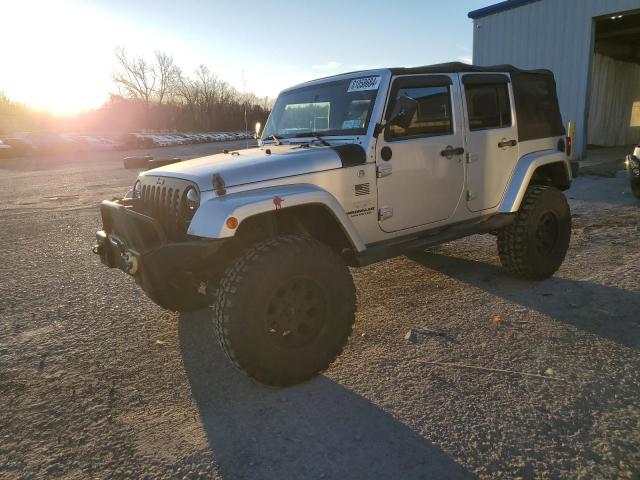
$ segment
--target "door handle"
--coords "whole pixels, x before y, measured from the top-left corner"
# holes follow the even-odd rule
[[[441,156],[447,157],[451,157],[455,155],[460,155],[464,154],[464,148],[460,147],[458,148],[454,148],[449,146],[444,150],[440,151]]]
[[[498,147],[500,148],[513,147],[517,145],[517,141],[515,140],[504,140],[504,139],[498,143]]]

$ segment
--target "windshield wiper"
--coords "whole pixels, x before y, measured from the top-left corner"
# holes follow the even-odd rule
[[[267,135],[266,140],[272,139],[275,141],[276,145],[280,145],[282,144],[281,140],[283,137],[273,134],[272,134],[268,136]]]
[[[310,131],[308,132],[304,132],[294,135],[295,138],[308,137],[313,137],[317,139],[322,145],[327,146],[331,146],[330,143],[323,139],[324,134],[317,132]]]

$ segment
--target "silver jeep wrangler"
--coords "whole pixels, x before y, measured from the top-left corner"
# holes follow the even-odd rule
[[[342,350],[353,328],[356,292],[348,267],[358,267],[473,234],[496,234],[499,258],[510,273],[536,281],[553,275],[565,257],[571,234],[571,214],[563,192],[571,185],[571,171],[565,151],[565,132],[559,110],[553,73],[545,70],[523,71],[507,65],[485,68],[452,63],[414,68],[391,68],[350,73],[308,82],[280,93],[256,148],[227,152],[143,171],[124,200],[101,202],[103,229],[97,233],[96,252],[107,267],[117,267],[130,274],[152,300],[166,309],[185,311],[212,305],[212,316],[222,348],[233,363],[261,383],[287,386],[307,379],[326,369]]]

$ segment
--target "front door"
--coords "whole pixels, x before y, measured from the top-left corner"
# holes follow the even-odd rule
[[[452,216],[458,205],[464,189],[464,159],[462,119],[459,82],[458,75],[437,75],[399,76],[393,80],[387,104],[385,118],[389,119],[389,114],[400,97],[407,96],[417,101],[418,107],[407,129],[391,124],[379,136],[376,147],[378,203],[380,228],[386,232],[394,232],[446,220]]]
[[[502,198],[518,159],[517,134],[513,104],[512,90],[508,74],[470,74],[460,74],[465,103],[464,108],[468,126],[467,139],[468,166],[467,173],[467,203],[469,211],[476,212],[496,207]]]

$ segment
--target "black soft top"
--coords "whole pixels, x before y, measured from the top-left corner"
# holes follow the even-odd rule
[[[407,75],[447,73],[509,73],[513,88],[519,141],[561,136],[565,134],[565,130],[560,111],[554,76],[552,71],[545,69],[527,70],[519,69],[511,65],[481,66],[470,65],[459,62],[449,62],[440,64],[416,67],[401,67],[388,69],[395,75]],[[486,83],[496,83],[496,75],[486,77]]]
[[[460,62],[449,62],[439,64],[414,67],[398,67],[389,69],[394,75],[417,74],[440,73],[463,73],[468,72],[479,73],[486,72],[488,73],[503,72],[516,74],[521,73],[548,75],[554,76],[550,70],[546,69],[524,70],[510,65],[482,66],[471,65]]]

